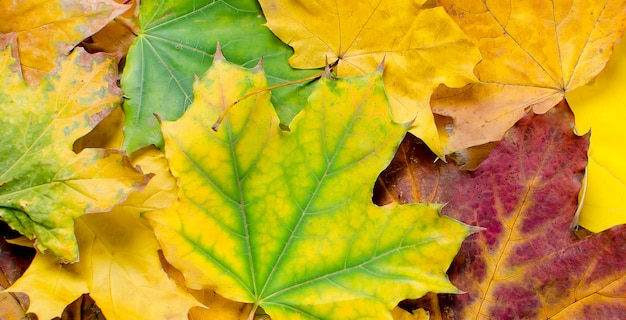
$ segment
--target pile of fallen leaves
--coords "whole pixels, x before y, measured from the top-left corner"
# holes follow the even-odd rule
[[[626,152],[620,145],[626,136],[619,123],[626,113],[626,46],[618,43],[626,27],[626,0],[485,2],[476,0],[398,1],[189,0],[185,1],[146,0],[141,2],[104,0],[0,1],[0,129],[0,235],[0,319],[82,319],[342,319],[611,319],[626,314],[626,261],[626,171],[620,163]]]

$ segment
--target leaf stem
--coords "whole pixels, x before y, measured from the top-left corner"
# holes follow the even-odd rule
[[[256,316],[256,311],[258,308],[258,303],[254,303],[254,304],[249,314],[248,319],[249,320],[255,320]]]
[[[226,108],[222,113],[216,122],[213,124],[212,129],[217,132],[219,126],[222,122],[227,114],[235,105],[239,103],[245,99],[265,91],[267,91],[299,83],[314,80],[321,78],[324,72],[320,72],[320,73],[301,79],[287,82],[259,89],[251,92],[239,98],[229,105]]]

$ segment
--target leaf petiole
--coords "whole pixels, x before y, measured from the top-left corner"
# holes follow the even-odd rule
[[[338,61],[331,64],[327,64],[325,70],[319,73],[305,78],[287,82],[263,88],[250,92],[239,98],[232,103],[226,107],[214,124],[211,127],[213,131],[217,132],[220,125],[229,111],[236,105],[247,98],[263,92],[287,86],[304,82],[316,80],[320,78],[325,75],[331,76],[331,70],[333,70],[337,64]]]
[[[258,305],[259,304],[255,303],[250,311],[248,318],[248,320],[255,320],[256,316],[256,311],[258,307]]]

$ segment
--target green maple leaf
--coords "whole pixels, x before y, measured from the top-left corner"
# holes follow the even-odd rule
[[[81,49],[76,49],[72,55],[62,63],[58,71],[48,75],[34,88],[26,85],[19,72],[19,64],[12,54],[13,48],[17,48],[15,33],[0,38],[0,77],[2,84],[0,91],[0,127],[3,133],[0,137],[0,219],[5,221],[14,229],[31,239],[37,239],[36,246],[41,252],[48,249],[57,257],[70,262],[78,261],[78,248],[74,232],[74,219],[82,214],[106,211],[126,198],[129,193],[143,187],[148,180],[133,168],[124,154],[115,150],[85,149],[76,155],[73,150],[74,141],[88,132],[120,103],[120,89],[115,85],[116,75],[116,58],[102,54],[90,55]]]
[[[391,159],[408,128],[392,122],[380,72],[340,80],[322,79],[315,84],[307,105],[293,121],[291,133],[281,132],[267,92],[246,99],[231,110],[217,133],[210,127],[228,105],[246,93],[266,86],[265,74],[258,68],[247,70],[229,63],[217,54],[212,66],[195,87],[195,101],[179,121],[162,123],[166,156],[180,187],[177,204],[168,209],[148,215],[168,260],[184,273],[190,288],[215,288],[218,293],[228,298],[260,306],[275,319],[391,319],[390,311],[401,299],[421,296],[428,292],[459,292],[448,280],[445,274],[462,241],[473,229],[452,219],[440,216],[438,205],[375,206],[371,201],[373,183]]]
[[[263,57],[265,67],[268,71],[268,79],[271,85],[304,78],[320,70],[293,70],[286,61],[293,53],[292,49],[275,37],[267,27],[258,2],[253,0],[187,0],[183,1],[147,0],[141,2],[138,35],[129,50],[126,67],[122,79],[122,87],[128,99],[124,103],[125,115],[125,133],[124,148],[131,152],[150,144],[161,147],[163,143],[158,121],[153,114],[158,114],[162,119],[175,120],[180,117],[193,100],[192,88],[195,76],[204,74],[211,64],[217,42],[221,44],[224,51],[233,62],[251,67],[258,63],[259,57]],[[307,86],[299,85],[274,90],[272,99],[282,122],[288,124],[305,103],[310,91]]]

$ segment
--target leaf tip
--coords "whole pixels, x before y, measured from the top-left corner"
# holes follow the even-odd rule
[[[255,72],[261,71],[263,68],[264,57],[260,57],[259,61],[256,66],[252,68],[252,71]]]
[[[386,55],[385,55],[382,60],[376,68],[376,71],[382,73],[383,73],[384,69],[385,59],[386,59]]]
[[[472,235],[473,234],[483,232],[488,230],[488,229],[484,227],[468,225],[469,231],[468,235]]]
[[[332,73],[331,65],[328,62],[328,57],[326,57],[325,68],[324,72],[322,73],[322,77],[332,80],[334,80],[336,79]]]
[[[217,42],[216,46],[216,50],[214,56],[214,61],[222,61],[226,60],[222,52],[221,46],[219,42]]]

